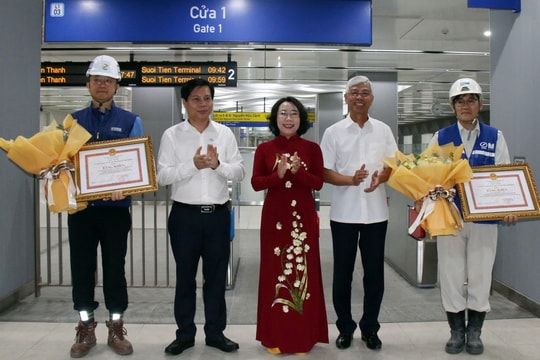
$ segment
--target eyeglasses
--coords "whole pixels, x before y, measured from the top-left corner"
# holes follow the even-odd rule
[[[363,98],[364,98],[368,97],[372,95],[372,93],[368,91],[363,91],[361,92],[349,92],[349,95],[354,98],[361,96]]]
[[[454,103],[460,106],[468,105],[471,106],[475,105],[478,101],[478,99],[474,97],[473,97],[465,99],[461,98],[455,100]]]
[[[286,118],[290,116],[291,118],[295,118],[299,116],[299,112],[297,111],[293,111],[289,112],[285,111],[280,111],[279,114],[279,116]]]
[[[105,85],[109,86],[117,83],[117,81],[116,79],[105,77],[107,78],[100,78],[92,77],[90,80],[93,84],[98,85]]]

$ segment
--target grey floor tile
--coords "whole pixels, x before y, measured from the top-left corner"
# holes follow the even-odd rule
[[[382,326],[379,334],[384,344],[381,351],[368,350],[357,332],[350,350],[337,350],[334,344],[337,334],[334,311],[331,303],[332,255],[330,232],[325,226],[321,230],[321,264],[329,326],[330,344],[318,344],[304,359],[356,360],[421,359],[471,359],[469,354],[448,355],[443,350],[449,334],[437,287],[421,288],[411,285],[389,266],[385,267],[385,292],[380,317]],[[44,286],[39,297],[29,296],[0,314],[0,360],[69,359],[69,350],[75,335],[76,314],[72,308],[70,286]],[[225,334],[241,344],[239,353],[226,354],[205,346],[202,328],[204,322],[201,292],[199,288],[196,319],[199,329],[195,346],[178,357],[184,359],[275,359],[279,357],[269,354],[255,339],[259,254],[259,241],[258,224],[261,215],[255,211],[244,211],[242,228],[237,229],[234,241],[234,256],[238,263],[235,267],[234,285],[226,294],[229,324]],[[146,275],[148,287],[134,286],[129,288],[130,304],[125,316],[128,338],[133,342],[135,351],[129,360],[167,358],[163,352],[165,346],[173,340],[176,328],[173,315],[174,281],[174,262],[169,258],[168,280],[160,266],[158,286],[153,286],[155,274]],[[483,359],[539,359],[540,320],[514,303],[495,292],[491,297],[492,311],[488,314],[483,331],[483,337],[486,349]],[[98,287],[95,294],[101,305],[96,312],[98,343],[86,359],[119,359],[106,345],[107,330],[104,323],[107,315],[103,305],[102,289]],[[358,321],[362,310],[362,272],[359,256],[353,286],[353,312]],[[144,263],[150,268],[155,255],[151,250],[147,259],[139,252],[133,252],[130,271],[141,275],[139,264]],[[160,263],[165,262],[166,246],[160,246]],[[136,243],[141,243],[142,232],[134,231]],[[69,255],[65,240],[61,252]],[[138,283],[144,278],[138,274],[132,281]],[[64,271],[63,277],[69,280],[69,271]],[[166,237],[161,229],[158,236]],[[152,234],[146,234],[147,240],[152,238]]]

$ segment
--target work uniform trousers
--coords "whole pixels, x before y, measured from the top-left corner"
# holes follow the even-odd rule
[[[199,207],[187,207],[174,203],[172,207],[168,221],[171,247],[176,263],[176,285],[174,305],[174,314],[178,328],[176,334],[176,338],[183,341],[195,339],[196,327],[194,320],[196,309],[196,278],[199,261],[202,257],[203,296],[205,319],[204,331],[207,339],[215,339],[221,336],[226,326],[226,307],[225,296],[227,273],[230,250],[230,228],[231,224],[229,208],[225,206],[217,207],[213,213],[202,213]]]
[[[457,232],[457,236],[437,236],[438,265],[442,302],[445,312],[456,313],[466,309],[470,309],[480,312],[486,312],[490,311],[489,297],[492,279],[492,272],[496,253],[498,229],[496,224],[484,224],[468,222],[463,224],[463,229]]]
[[[376,332],[381,328],[378,319],[384,291],[384,255],[387,221],[369,224],[355,224],[330,221],[332,235],[334,260],[333,288],[333,302],[337,317],[336,325],[340,333],[347,333],[352,334],[356,328],[356,322],[352,319],[351,306],[351,291],[357,251],[357,246],[360,251],[364,275],[363,280],[364,293],[363,306],[363,314],[359,326],[362,332]]]
[[[112,313],[123,313],[128,307],[127,285],[125,275],[125,258],[127,250],[127,237],[131,227],[131,216],[128,207],[104,206],[90,206],[85,209],[68,216],[68,229],[70,249],[70,256],[72,283],[72,294],[75,311],[94,311],[100,304],[94,299],[96,282],[97,256],[98,244],[101,249],[101,257],[103,273],[103,290],[106,308]]]

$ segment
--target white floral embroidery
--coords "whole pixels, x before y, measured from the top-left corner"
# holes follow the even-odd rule
[[[304,301],[309,298],[309,294],[307,290],[308,283],[306,254],[310,248],[305,242],[308,236],[307,232],[303,231],[303,224],[299,221],[301,217],[295,209],[292,213],[293,219],[291,223],[293,229],[290,231],[291,243],[280,249],[274,247],[274,255],[281,257],[281,264],[282,272],[277,277],[278,281],[275,286],[275,297],[272,305],[281,304],[283,313],[287,313],[292,309],[302,315]],[[276,222],[276,229],[280,231],[283,227],[281,222]],[[291,209],[295,207],[297,203],[295,199],[290,202]],[[293,184],[288,181],[285,186],[290,188]],[[286,289],[282,292],[281,293],[281,289]]]

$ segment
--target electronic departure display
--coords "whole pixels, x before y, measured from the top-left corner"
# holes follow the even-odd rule
[[[120,84],[124,86],[145,86],[168,87],[180,86],[191,79],[196,78],[202,78],[207,80],[216,87],[237,87],[237,62],[231,62],[123,62],[119,62],[122,78]],[[90,62],[42,62],[41,67],[41,76],[40,80],[41,86],[85,86],[87,79],[85,74]]]

